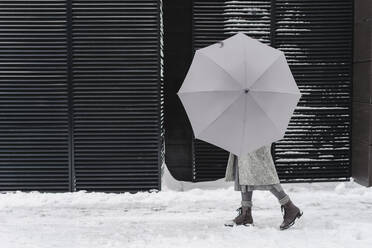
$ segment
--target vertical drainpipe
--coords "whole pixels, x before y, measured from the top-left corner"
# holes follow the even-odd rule
[[[71,192],[76,191],[76,184],[75,186],[76,180],[75,176],[74,155],[74,123],[73,116],[74,118],[73,107],[73,71],[72,73],[73,67],[73,53],[72,48],[73,50],[72,29],[72,0],[66,0],[66,34],[67,48],[66,46],[67,52],[67,84],[68,90],[67,88],[68,100],[68,153],[69,175],[69,191]]]
[[[191,163],[192,161],[191,169],[192,167],[191,174],[192,172],[191,178],[194,183],[196,180],[196,173],[195,154],[195,138],[193,133],[191,139]],[[194,40],[194,0],[191,0],[191,51],[192,55],[193,55],[195,51]]]
[[[161,100],[162,102],[163,78],[163,67],[162,63],[163,63],[162,53],[163,33],[162,4],[163,0],[157,0],[157,29],[158,32],[157,45],[158,52],[157,53],[158,59],[157,57],[158,71],[158,107],[157,105],[158,111],[158,152],[158,190],[161,190],[162,167],[163,157],[163,147],[164,143],[163,140],[164,138],[162,122],[162,105]]]
[[[275,40],[276,24],[276,0],[271,0],[270,20],[270,45],[275,48],[276,48]],[[274,164],[275,164],[276,159],[275,152],[276,148],[276,144],[274,143],[272,143],[271,150],[272,155]]]

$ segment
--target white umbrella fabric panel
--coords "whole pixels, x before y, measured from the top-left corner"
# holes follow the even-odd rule
[[[195,137],[222,148],[239,156],[247,153],[272,142],[282,139],[287,128],[290,119],[301,95],[284,56],[283,52],[266,45],[240,32],[224,41],[196,50],[193,60],[178,94],[188,116],[194,132]]]

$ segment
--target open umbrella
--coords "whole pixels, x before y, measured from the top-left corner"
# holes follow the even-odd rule
[[[178,95],[185,109],[193,129],[196,138],[220,147],[238,156],[245,154],[262,146],[282,139],[284,135],[294,110],[301,96],[300,92],[293,77],[286,61],[284,53],[247,36],[240,32],[221,42],[196,50],[193,60],[183,83],[177,95]]]

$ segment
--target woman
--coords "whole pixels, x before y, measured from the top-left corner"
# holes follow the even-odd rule
[[[282,213],[284,210],[283,221],[280,226],[281,231],[294,225],[296,219],[301,217],[302,213],[298,207],[294,205],[289,197],[285,192],[281,186],[279,180],[271,154],[271,144],[262,147],[239,158],[231,153],[230,153],[227,166],[225,178],[226,181],[235,181],[234,189],[241,192],[242,201],[241,202],[241,207],[237,209],[239,211],[239,215],[234,219],[225,224],[226,226],[243,225],[253,225],[253,220],[251,212],[252,204],[252,196],[253,190],[269,190],[278,200],[281,206]]]

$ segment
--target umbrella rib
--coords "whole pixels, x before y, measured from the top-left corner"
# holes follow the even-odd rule
[[[186,91],[185,93],[185,91],[177,93],[178,94],[188,94],[203,93],[219,92],[221,93],[226,92],[236,92],[241,90],[203,90],[201,91]]]
[[[237,96],[235,100],[230,103],[220,114],[216,116],[216,118],[212,120],[209,124],[200,131],[199,134],[195,134],[198,136],[202,133],[210,126],[214,123],[229,109],[239,98],[240,96],[241,98],[241,94]]]
[[[244,42],[243,40],[244,56],[245,59],[244,60],[245,67],[244,65],[245,75],[245,79],[244,77],[245,82],[243,83],[245,83],[244,87],[247,88],[247,83],[248,85],[247,80],[247,56],[248,58],[247,53],[248,55],[247,50],[247,48],[245,43]],[[243,39],[243,37],[240,38]]]
[[[241,141],[240,149],[239,153],[240,152],[241,155],[242,153],[242,147],[243,149],[246,128],[245,128],[247,117],[247,96],[243,97],[245,98],[244,101],[244,116],[243,129],[243,133]]]
[[[255,99],[252,94],[251,96],[253,100],[253,102],[257,103],[256,104],[262,111],[271,122],[275,128],[276,128],[279,133],[281,133],[281,130],[280,129],[267,114],[261,106]]]
[[[241,89],[242,87],[242,85],[234,78],[220,65],[217,63],[212,59],[208,56],[206,54],[202,53],[199,50],[199,55],[201,55],[208,59],[209,60],[222,70],[222,71],[228,75],[228,78],[229,76],[232,80],[233,81],[237,84],[238,84]]]
[[[278,60],[283,54],[281,54],[275,59],[274,60],[265,70],[264,70],[262,74],[260,74],[259,78],[258,76],[256,80],[254,80],[254,83],[248,88],[252,88],[268,71]]]
[[[249,91],[256,92],[261,93],[259,92],[266,93],[272,93],[285,94],[294,95],[298,95],[302,93],[286,92],[281,91],[265,90],[256,89],[252,89]]]
[[[240,144],[240,149],[239,153],[242,154],[242,150],[244,143],[244,141],[246,130],[245,126],[247,117],[247,112],[246,114],[247,108],[247,97],[245,97],[244,102],[244,114],[243,129],[243,133],[242,138]],[[245,67],[244,65],[245,75],[245,87],[246,89],[248,85],[247,80],[247,48],[245,43],[243,42],[244,53],[245,59],[244,58]],[[241,38],[243,38],[242,36]]]

